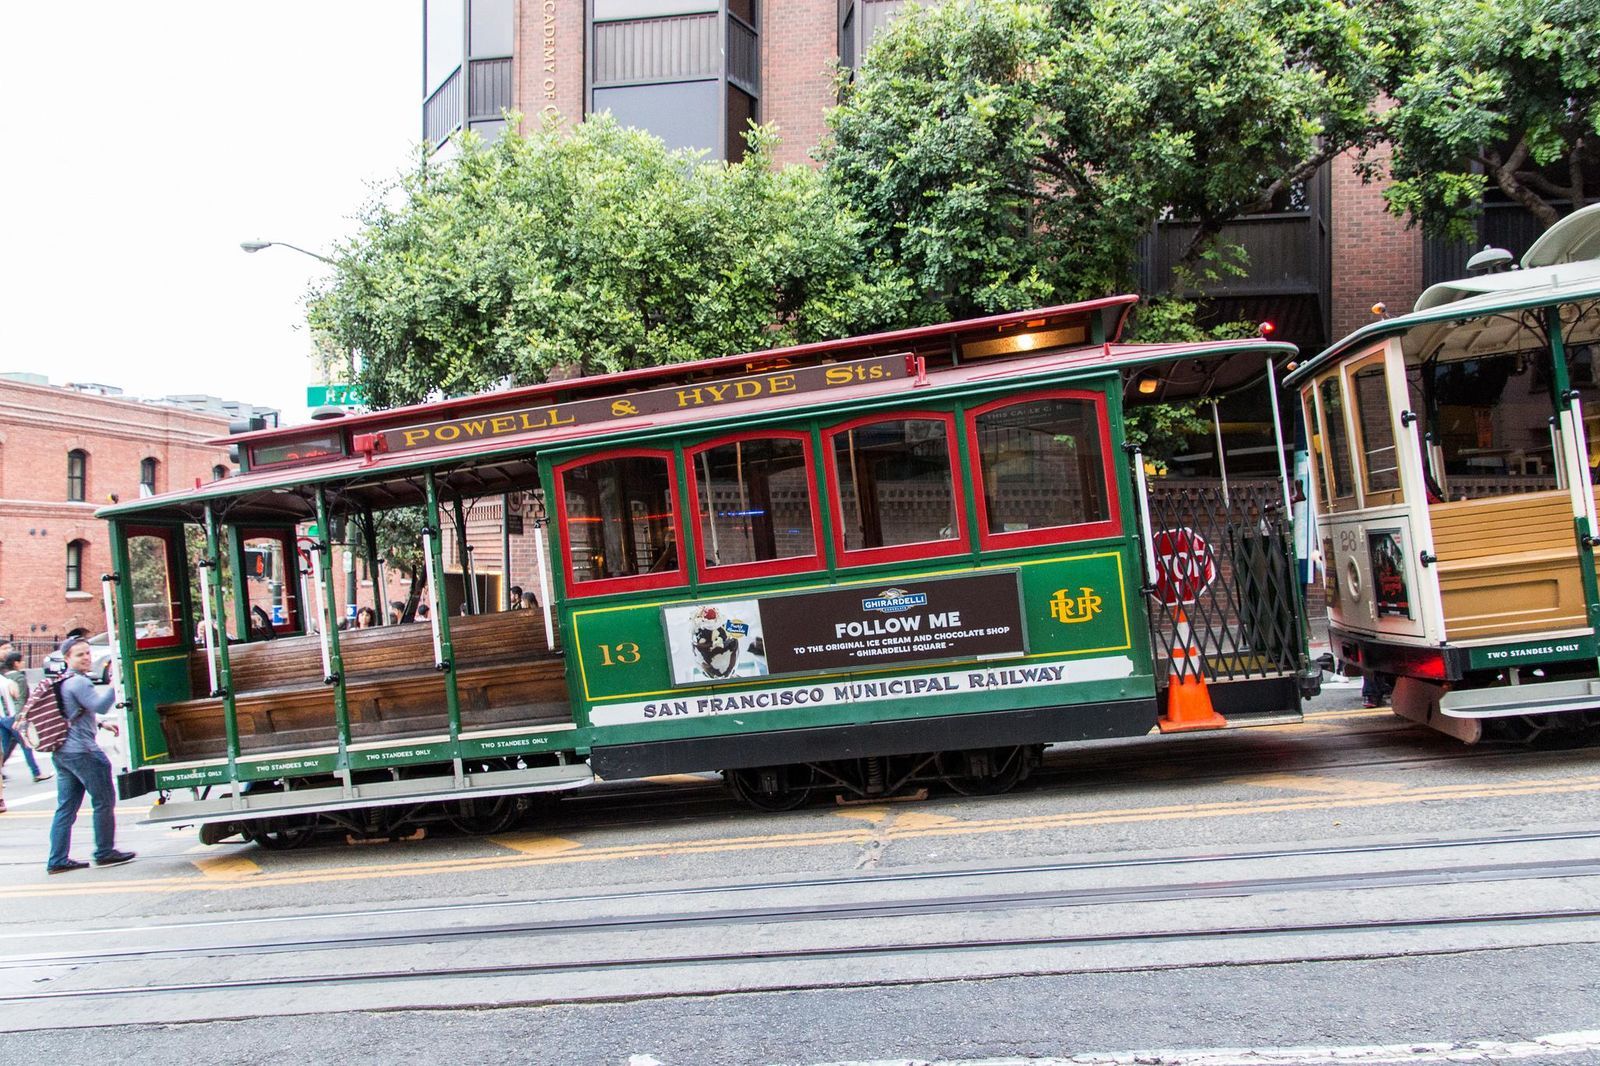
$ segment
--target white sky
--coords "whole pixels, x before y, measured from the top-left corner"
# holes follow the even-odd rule
[[[246,255],[240,240],[283,240],[322,254],[356,230],[354,219],[374,183],[388,180],[405,166],[421,133],[421,0],[177,0],[140,4],[117,0],[0,2],[0,116],[9,146],[0,169],[4,279],[0,279],[0,370],[45,373],[53,383],[91,381],[123,387],[129,394],[207,393],[281,408],[287,422],[305,420],[305,388],[314,375],[302,297],[327,268],[315,260],[278,246]]]

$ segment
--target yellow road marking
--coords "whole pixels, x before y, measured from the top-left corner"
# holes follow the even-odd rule
[[[1311,792],[1333,796],[1375,796],[1390,795],[1403,792],[1412,787],[1405,784],[1304,774],[1279,773],[1247,776],[1230,779],[1231,783],[1243,784],[1259,787]]]
[[[959,819],[953,817],[917,811],[902,811],[895,820],[894,825],[895,829],[904,830],[925,829],[960,824]]]
[[[205,877],[231,880],[262,874],[262,869],[255,861],[240,855],[227,855],[191,860]]]
[[[862,806],[860,807],[850,807],[838,809],[833,812],[835,817],[851,820],[863,821],[874,824],[881,823],[889,817],[889,809],[885,806]]]
[[[580,842],[548,835],[531,833],[493,837],[489,838],[490,842],[524,855],[536,857],[546,857],[562,854],[583,847]]]
[[[861,845],[873,839],[895,840],[1073,829],[1144,822],[1185,821],[1275,813],[1324,812],[1444,800],[1460,800],[1600,792],[1600,776],[1586,776],[1557,782],[1534,779],[1507,782],[1494,786],[1467,785],[1416,786],[1385,794],[1298,797],[1071,812],[1029,817],[965,820],[893,823],[885,828],[861,826],[815,832],[684,840],[575,849],[548,855],[513,854],[461,859],[417,860],[310,871],[296,869],[263,873],[244,880],[174,876],[139,880],[25,885],[0,888],[0,898],[131,893],[151,894],[264,887],[287,887],[410,876],[424,876],[561,864],[789,848]]]

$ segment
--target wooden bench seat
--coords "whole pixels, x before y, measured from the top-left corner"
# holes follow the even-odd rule
[[[561,656],[546,650],[541,617],[535,612],[520,611],[451,620],[462,730],[571,722]],[[407,625],[341,633],[352,740],[395,739],[448,732],[443,674],[433,669],[431,630],[425,625]],[[333,687],[323,683],[320,649],[315,637],[298,637],[231,647],[240,753],[251,754],[337,743]],[[197,759],[227,755],[222,698],[200,698],[163,705],[159,712],[173,759]],[[198,666],[198,692],[208,685],[203,651],[191,657],[191,678]]]
[[[1429,508],[1447,639],[1456,640],[1523,635],[1585,626],[1586,614],[1573,521],[1571,495],[1564,490],[1433,504]]]

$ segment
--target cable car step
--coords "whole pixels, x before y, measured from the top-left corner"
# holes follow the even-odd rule
[[[1301,723],[1304,719],[1301,713],[1283,713],[1263,715],[1238,715],[1227,718],[1227,728],[1232,729],[1252,727]]]
[[[153,806],[139,824],[199,822],[224,819],[241,820],[299,813],[398,805],[559,790],[585,786],[595,781],[591,769],[582,763],[467,774],[464,787],[457,788],[453,777],[415,778],[283,791],[262,791],[204,800],[170,802]]]
[[[1439,699],[1440,710],[1445,716],[1459,718],[1485,718],[1576,711],[1600,708],[1600,679],[1572,680],[1531,683],[1445,692]]]

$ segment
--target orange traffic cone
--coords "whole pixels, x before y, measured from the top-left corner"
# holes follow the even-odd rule
[[[1179,606],[1176,617],[1174,645],[1172,649],[1166,715],[1157,720],[1161,733],[1225,728],[1227,721],[1214,710],[1204,676],[1204,661],[1183,610]]]

